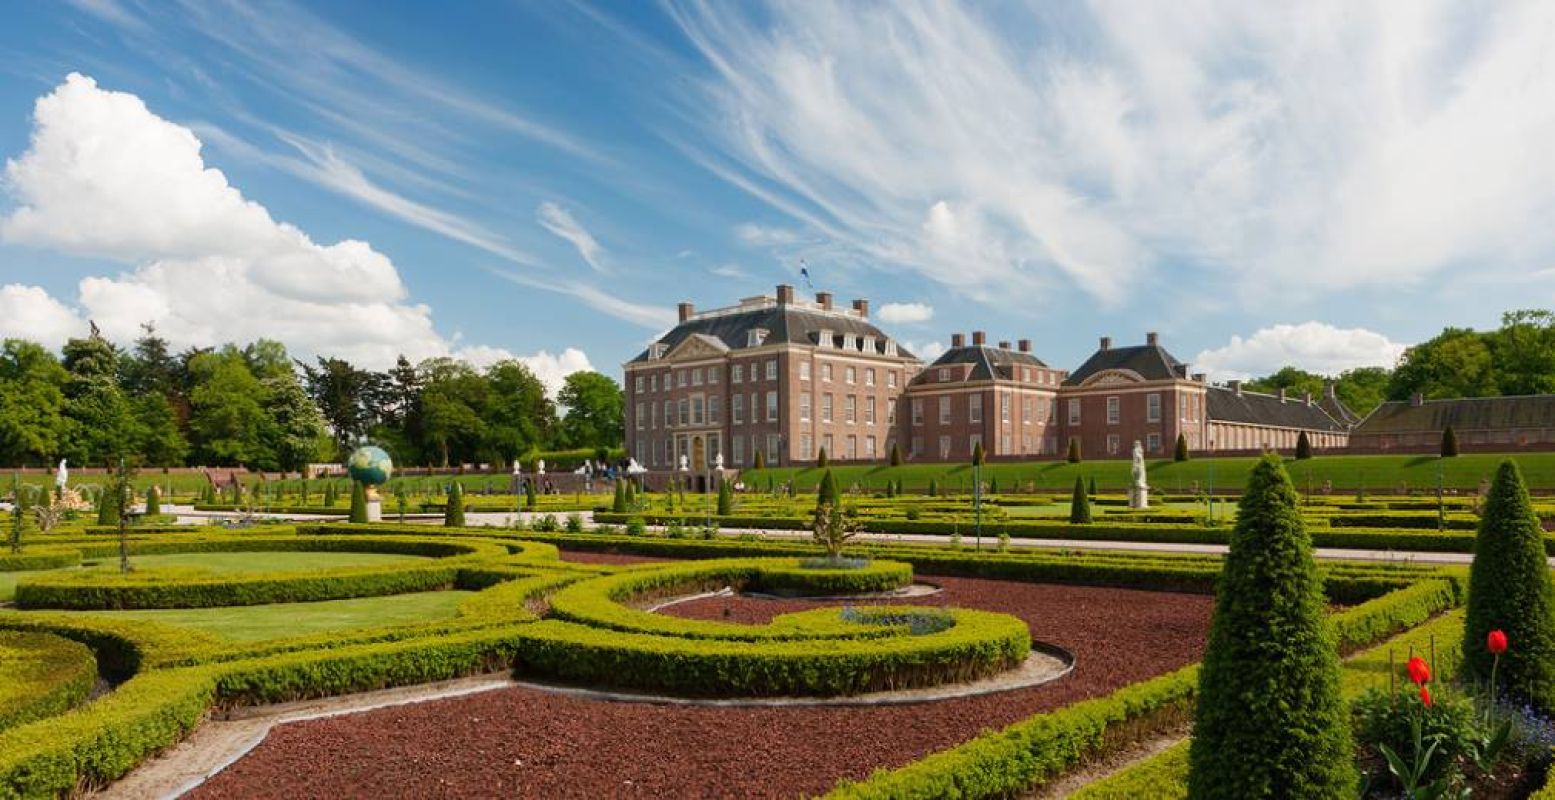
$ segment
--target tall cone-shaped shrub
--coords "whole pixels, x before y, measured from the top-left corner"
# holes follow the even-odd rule
[[[1070,516],[1069,520],[1071,524],[1091,524],[1092,516],[1088,493],[1081,477],[1076,476],[1071,502]]]
[[[99,493],[96,524],[100,526],[117,526],[121,516],[121,499],[115,496],[118,492],[111,483]]]
[[[1459,455],[1459,446],[1457,436],[1453,427],[1449,424],[1443,430],[1440,448],[1440,455],[1443,457],[1455,457]]]
[[[826,448],[822,446],[819,450],[816,465],[819,468],[826,469],[829,465],[829,456]]]
[[[161,514],[160,503],[160,492],[157,486],[153,485],[146,490],[145,497],[145,514],[149,516]]]
[[[817,496],[817,506],[829,505],[833,508],[840,508],[840,493],[832,472],[828,469],[823,475],[818,485]]]
[[[626,495],[626,481],[621,480],[616,482],[612,507],[613,513],[623,513],[627,510]]]
[[[461,527],[465,525],[464,495],[461,482],[454,481],[448,494],[445,508],[444,527]]]
[[[719,485],[717,501],[717,513],[722,516],[731,514],[733,509],[733,499],[732,490],[729,482],[725,480],[720,480]]]
[[[902,456],[899,444],[893,443],[890,451],[889,462],[890,466],[901,466],[902,462]]]
[[[352,523],[368,523],[366,490],[364,484],[353,479],[348,520]]]
[[[529,511],[534,511],[537,507],[537,494],[536,481],[532,478],[526,482],[525,495],[525,508]],[[458,490],[462,500],[462,489],[456,482],[455,486]],[[460,516],[460,524],[463,524],[462,506]]]
[[[1190,754],[1189,797],[1194,800],[1260,798],[1354,798],[1358,781],[1349,713],[1341,695],[1337,649],[1308,536],[1300,516],[1298,495],[1278,457],[1266,454],[1254,468],[1239,506],[1239,513],[1219,581],[1209,641],[1201,669]]]
[[[1306,432],[1303,431],[1299,433],[1295,449],[1295,458],[1299,460],[1304,460],[1311,459],[1313,454],[1310,440]]]
[[[1071,438],[1068,445],[1067,458],[1068,463],[1081,463],[1081,448],[1079,438]]]
[[[1185,434],[1179,433],[1176,442],[1174,454],[1174,462],[1185,462],[1190,459],[1190,455],[1188,443]]]
[[[1475,544],[1474,559],[1471,567],[1463,647],[1464,673],[1469,679],[1487,684],[1495,657],[1485,648],[1490,630],[1504,630],[1510,646],[1501,656],[1497,674],[1497,686],[1515,698],[1530,700],[1545,711],[1555,711],[1555,603],[1541,527],[1516,464],[1509,459],[1502,462],[1489,491]]]

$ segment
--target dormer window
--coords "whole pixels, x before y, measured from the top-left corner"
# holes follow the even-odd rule
[[[833,333],[828,329],[822,329],[818,332],[817,339],[817,346],[823,348],[831,348],[833,345]]]
[[[863,339],[863,351],[870,354],[874,354],[876,352],[875,347],[875,337],[871,335],[866,335]]]
[[[747,347],[758,347],[762,345],[768,333],[766,329],[754,328],[748,331],[747,338]]]
[[[654,343],[650,348],[649,355],[650,359],[655,360],[662,358],[667,348],[667,346],[661,343]]]
[[[844,335],[843,346],[844,349],[851,351],[857,350],[857,335],[849,333]]]
[[[889,356],[893,356],[897,355],[897,345],[896,341],[889,338],[885,340],[885,355]]]

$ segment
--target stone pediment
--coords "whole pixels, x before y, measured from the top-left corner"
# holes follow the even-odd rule
[[[692,360],[723,355],[729,350],[728,346],[715,337],[704,334],[692,334],[682,341],[665,356],[666,360],[677,361]]]
[[[1087,379],[1080,385],[1084,387],[1131,384],[1145,382],[1143,376],[1133,370],[1119,369],[1109,369],[1098,372]]]

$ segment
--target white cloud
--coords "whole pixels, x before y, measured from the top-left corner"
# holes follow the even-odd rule
[[[592,234],[564,208],[552,202],[544,202],[537,208],[537,218],[542,227],[573,245],[585,262],[598,272],[607,272],[602,262],[604,251]]]
[[[73,311],[50,296],[46,291],[39,287],[11,284],[0,286],[0,338],[18,338],[34,341],[52,349],[60,347],[68,338],[86,333],[86,325]]]
[[[946,346],[940,341],[928,341],[921,344],[908,341],[902,342],[908,350],[925,362],[931,362],[946,351]]]
[[[1383,335],[1363,328],[1342,329],[1320,322],[1310,321],[1296,325],[1282,324],[1261,329],[1246,338],[1234,334],[1226,346],[1200,352],[1193,362],[1193,369],[1209,373],[1212,378],[1219,380],[1258,377],[1267,375],[1285,366],[1293,366],[1318,374],[1331,376],[1352,368],[1368,366],[1393,367],[1406,346],[1392,341]]]
[[[625,321],[650,329],[658,329],[675,322],[675,311],[664,307],[634,303],[604,291],[589,283],[575,280],[538,277],[506,270],[490,269],[492,274],[516,284],[572,297],[599,311]]]
[[[482,370],[500,361],[515,360],[527,366],[545,386],[547,393],[554,401],[567,376],[579,371],[595,371],[586,354],[579,349],[570,347],[557,354],[542,350],[530,356],[516,355],[505,349],[486,346],[472,346],[459,349],[452,355]]]
[[[877,312],[877,317],[882,321],[888,323],[920,323],[930,320],[934,315],[934,308],[928,304],[917,302],[910,303],[887,303],[882,305]]]
[[[275,221],[261,205],[245,199],[220,171],[205,166],[199,141],[189,130],[155,116],[135,95],[101,90],[92,79],[75,74],[37,102],[29,150],[6,163],[6,184],[16,208],[0,220],[0,238],[6,242],[110,259],[127,264],[127,271],[80,281],[77,312],[35,287],[6,287],[6,318],[27,319],[42,332],[19,332],[42,339],[80,332],[79,317],[94,319],[108,337],[123,342],[137,336],[140,324],[149,321],[176,347],[250,341],[262,337],[279,340],[297,355],[330,354],[373,369],[389,366],[400,353],[413,360],[454,353],[453,343],[436,332],[428,306],[411,302],[393,262],[364,242],[349,240],[321,246],[291,224]]]
[[[730,263],[713,267],[710,271],[714,274],[722,277],[741,280],[751,280],[752,276],[745,270],[737,264]]]
[[[752,223],[743,223],[735,227],[736,236],[744,243],[753,246],[785,246],[798,244],[804,241],[804,236],[798,231],[792,229],[772,226],[765,226]]]
[[[697,102],[705,139],[681,147],[696,162],[796,221],[806,236],[826,235],[881,268],[909,267],[966,295],[999,299],[1059,280],[1104,303],[1143,298],[1186,275],[1252,298],[1318,295],[1363,285],[1405,285],[1469,263],[1524,276],[1555,254],[1555,228],[1544,223],[1555,210],[1555,112],[1555,4],[1505,1],[1486,14],[1449,2],[1359,4],[1345,0],[1266,6],[1218,0],[1153,5],[1104,1],[1090,6],[988,6],[911,0],[887,5],[673,3],[671,13],[716,72]],[[746,242],[769,243],[759,230],[741,228]]]

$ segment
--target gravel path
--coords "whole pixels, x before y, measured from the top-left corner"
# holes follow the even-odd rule
[[[876,768],[896,766],[1039,712],[1098,695],[1199,659],[1204,645],[1213,597],[954,578],[935,578],[947,591],[936,596],[895,602],[972,607],[1013,613],[1029,622],[1035,637],[1071,650],[1078,660],[1073,674],[1052,684],[994,695],[906,706],[819,708],[707,708],[608,702],[516,688],[280,726],[253,752],[191,794],[199,798],[488,797],[793,797],[824,792],[843,777],[863,778]],[[756,622],[785,611],[814,607],[807,602],[715,597],[674,606],[672,614]]]

